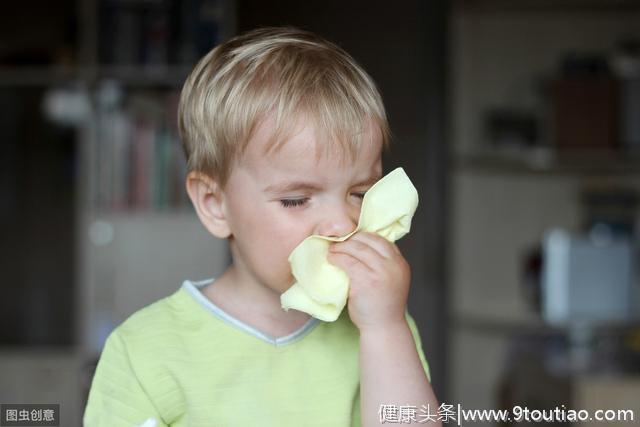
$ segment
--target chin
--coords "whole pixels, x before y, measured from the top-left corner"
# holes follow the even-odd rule
[[[282,293],[283,293],[290,288],[291,288],[296,281],[294,277],[293,276],[289,276],[289,279],[288,279],[282,283],[286,283],[286,285],[282,287],[281,292]]]

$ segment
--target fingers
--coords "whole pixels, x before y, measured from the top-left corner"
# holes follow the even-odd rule
[[[332,244],[329,248],[329,255],[334,254],[343,254],[348,255],[355,260],[364,264],[371,270],[375,270],[379,268],[381,264],[399,255],[400,253],[396,245],[388,241],[379,235],[371,233],[360,232],[345,241]],[[347,264],[348,268],[352,264]]]
[[[381,256],[378,252],[367,244],[357,240],[348,241],[348,239],[347,241],[332,245],[329,250],[329,254],[345,254],[349,255],[358,261],[366,265],[368,268],[373,269],[380,264]]]
[[[356,275],[366,273],[372,273],[372,271],[367,264],[349,254],[345,253],[337,252],[329,252],[327,256],[327,260],[331,263],[341,268],[351,274],[347,274],[351,277],[355,274]]]
[[[392,258],[396,254],[400,253],[397,247],[394,243],[390,242],[378,234],[366,232],[358,232],[349,239],[341,243],[354,242],[360,242],[366,244],[377,252],[381,256],[388,258]]]

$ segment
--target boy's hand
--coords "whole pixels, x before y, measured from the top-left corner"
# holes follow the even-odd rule
[[[349,315],[354,324],[359,328],[360,332],[388,328],[405,322],[404,316],[410,283],[410,269],[409,265],[395,244],[376,234],[365,232],[358,232],[345,241],[331,244],[327,259],[331,263],[343,269],[350,279],[350,286],[348,302]]]

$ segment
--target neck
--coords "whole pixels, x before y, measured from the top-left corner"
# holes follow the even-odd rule
[[[283,311],[280,300],[280,294],[276,291],[263,284],[245,268],[239,263],[233,263],[216,281],[213,287],[217,287],[227,304],[229,310],[235,311],[231,314],[247,313],[245,315],[259,320],[260,323],[265,322],[269,324],[295,327],[299,326],[311,317],[307,314],[294,309]]]

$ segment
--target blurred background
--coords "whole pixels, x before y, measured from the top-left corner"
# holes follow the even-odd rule
[[[79,426],[94,368],[107,335],[134,311],[177,290],[184,279],[199,280],[220,274],[229,262],[228,247],[208,234],[198,221],[184,190],[185,163],[176,131],[176,109],[181,85],[198,58],[222,40],[244,31],[265,25],[291,25],[314,31],[344,47],[368,70],[381,88],[395,138],[392,152],[384,159],[385,172],[402,165],[420,192],[421,201],[410,233],[398,243],[413,269],[409,309],[418,323],[438,400],[467,409],[508,409],[517,404],[533,409],[632,409],[636,419],[620,425],[640,425],[640,295],[638,283],[638,192],[640,188],[640,0],[491,0],[323,1],[319,2],[236,0],[36,0],[24,3],[5,0],[0,18],[0,213],[2,219],[0,306],[0,403],[61,403],[62,426]],[[575,423],[592,426],[617,423]]]

